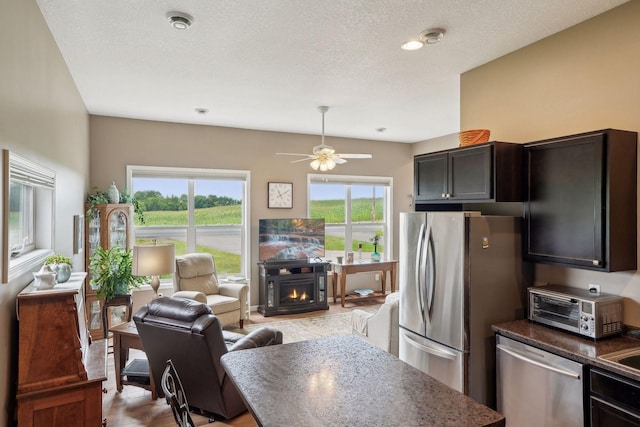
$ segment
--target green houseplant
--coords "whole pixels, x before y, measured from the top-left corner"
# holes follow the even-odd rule
[[[95,187],[93,192],[87,195],[86,202],[89,206],[86,212],[86,220],[89,221],[93,218],[97,211],[97,205],[102,204],[109,204],[109,199],[106,191],[97,191]],[[124,189],[120,191],[119,198],[120,203],[133,205],[134,211],[140,224],[145,224],[144,212],[138,201],[130,193],[128,189]]]
[[[43,265],[49,265],[53,271],[57,272],[56,279],[58,283],[62,283],[68,281],[71,275],[72,263],[71,259],[68,257],[59,253],[54,254],[49,256],[44,261]]]
[[[109,249],[105,249],[101,247],[97,247],[90,261],[89,267],[92,277],[90,282],[92,286],[96,288],[96,296],[109,300],[115,296],[127,294],[132,288],[138,288],[149,281],[146,276],[134,276],[132,273],[132,251],[123,249],[117,246]]]

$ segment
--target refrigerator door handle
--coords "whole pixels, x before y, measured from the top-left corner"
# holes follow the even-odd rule
[[[420,230],[418,236],[418,245],[416,253],[415,283],[417,287],[418,293],[418,301],[420,312],[424,314],[424,298],[423,294],[425,270],[423,259],[424,259],[423,251],[424,243],[425,228],[425,224],[421,224]]]
[[[424,352],[435,355],[435,356],[452,360],[456,359],[457,355],[455,352],[447,350],[443,348],[436,347],[423,344],[417,341],[413,338],[405,333],[401,332],[407,343],[411,345]]]
[[[548,370],[576,379],[580,379],[581,375],[572,371],[570,371],[552,366],[532,359],[521,353],[502,344],[497,344],[497,348],[502,351],[516,358],[544,369]]]
[[[429,319],[430,318],[432,311],[435,283],[435,259],[433,247],[433,242],[431,237],[432,231],[431,226],[427,226],[426,234],[425,239],[426,240],[425,255],[424,255],[426,267],[429,274],[424,276],[428,276],[428,282],[424,286],[428,286],[426,290],[426,294],[428,309],[427,307]]]

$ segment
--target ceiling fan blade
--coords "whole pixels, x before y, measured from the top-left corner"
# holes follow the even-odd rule
[[[303,162],[311,160],[313,160],[313,157],[307,157],[309,158],[305,158],[291,161],[290,163],[294,163]]]
[[[314,156],[309,154],[291,153],[276,153],[276,155],[280,155],[297,156],[302,156],[312,159],[310,158],[314,158]]]
[[[345,158],[364,159],[368,159],[372,158],[372,154],[362,154],[350,153],[352,154],[346,153],[338,153],[334,155],[339,158]]]

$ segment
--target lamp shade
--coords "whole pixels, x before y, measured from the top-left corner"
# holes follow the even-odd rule
[[[172,243],[171,245],[137,245],[133,247],[132,274],[138,276],[158,276],[175,272],[175,247]]]

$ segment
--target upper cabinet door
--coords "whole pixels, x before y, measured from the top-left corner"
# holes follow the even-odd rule
[[[637,134],[632,132],[607,130],[559,138],[528,144],[525,148],[527,176],[527,200],[525,204],[525,259],[536,262],[555,264],[579,268],[607,271],[636,270],[636,156]]]
[[[448,189],[448,152],[417,156],[414,159],[414,192],[416,201],[445,200]]]
[[[492,190],[493,188],[493,145],[486,145],[475,148],[469,148],[452,151],[449,154],[449,189],[448,191],[450,199],[469,200],[489,200],[493,198]]]

